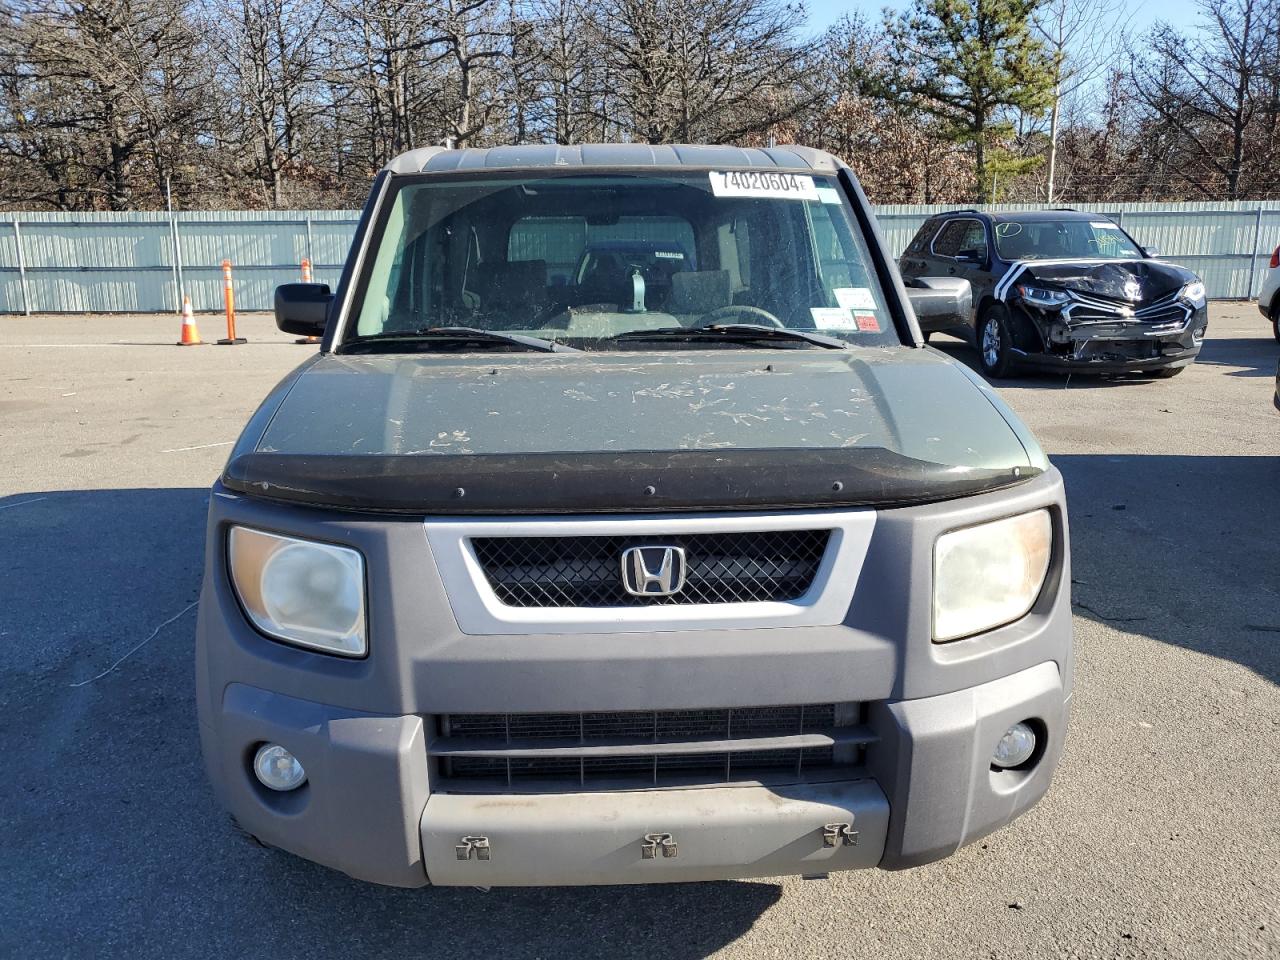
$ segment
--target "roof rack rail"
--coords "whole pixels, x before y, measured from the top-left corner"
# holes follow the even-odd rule
[[[1067,207],[1054,207],[1049,209],[1053,211],[1068,212],[1080,212],[1075,209],[1077,208]]]

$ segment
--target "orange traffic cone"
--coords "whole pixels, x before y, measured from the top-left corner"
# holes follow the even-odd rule
[[[181,338],[177,345],[183,346],[192,345],[201,345],[202,343],[194,317],[189,296],[184,296],[182,314]]]
[[[312,283],[312,265],[310,259],[304,258],[301,262],[301,279],[303,283]],[[297,344],[312,345],[321,343],[321,338],[312,336],[298,338],[294,342]]]

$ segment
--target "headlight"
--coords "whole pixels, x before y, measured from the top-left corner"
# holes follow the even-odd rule
[[[1179,294],[1180,298],[1196,306],[1201,306],[1205,304],[1206,300],[1206,290],[1202,281],[1193,281],[1185,285],[1181,290]]]
[[[1014,287],[1017,294],[1023,301],[1044,308],[1051,308],[1061,306],[1070,301],[1070,295],[1064,291],[1019,284]]]
[[[353,549],[277,535],[235,525],[230,529],[228,548],[230,578],[244,610],[257,629],[271,637],[329,653],[362,657],[367,651],[365,624],[364,569],[362,556]]]
[[[934,550],[933,617],[933,641],[944,642],[970,636],[1014,621],[1026,614],[1037,599],[1048,571],[1053,538],[1051,517],[1045,508],[1025,514],[945,533],[937,539]]]

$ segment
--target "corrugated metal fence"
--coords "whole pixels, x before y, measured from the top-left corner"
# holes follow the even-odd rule
[[[246,310],[270,310],[275,285],[298,279],[302,258],[311,259],[315,280],[336,284],[358,216],[358,211],[225,211],[207,212],[94,214],[40,213],[0,213],[0,313],[81,312],[166,312],[178,309],[178,289],[186,289],[196,310],[222,309],[221,260],[234,263],[237,306]],[[1099,205],[1079,207],[1113,216],[1142,244],[1158,246],[1161,256],[1184,264],[1204,277],[1211,298],[1244,299],[1255,295],[1271,251],[1280,241],[1280,201],[1260,202]],[[876,210],[894,256],[901,252],[925,218],[954,205],[888,205]],[[1037,205],[998,205],[982,209],[1029,209]]]
[[[247,310],[271,309],[274,286],[299,279],[302,258],[312,260],[314,279],[336,285],[358,217],[358,211],[224,211],[177,213],[171,218],[165,213],[78,214],[56,213],[0,213],[0,313],[159,312],[178,310],[178,289],[186,289],[196,310],[216,310],[222,307],[221,261],[228,258],[234,264],[237,307]]]

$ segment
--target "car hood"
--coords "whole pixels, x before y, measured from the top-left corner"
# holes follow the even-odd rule
[[[839,350],[702,350],[625,353],[369,356],[325,355],[299,369],[269,397],[234,449],[223,483],[251,494],[348,507],[485,513],[499,507],[528,512],[570,509],[695,509],[928,500],[969,493],[1030,479],[1048,466],[1033,438],[979,377],[937,351],[907,348]]]
[[[1018,281],[1035,280],[1082,293],[1137,304],[1157,301],[1179,290],[1186,284],[1198,279],[1194,273],[1180,266],[1152,259],[1117,261],[1082,260],[1078,261],[1025,262]]]

